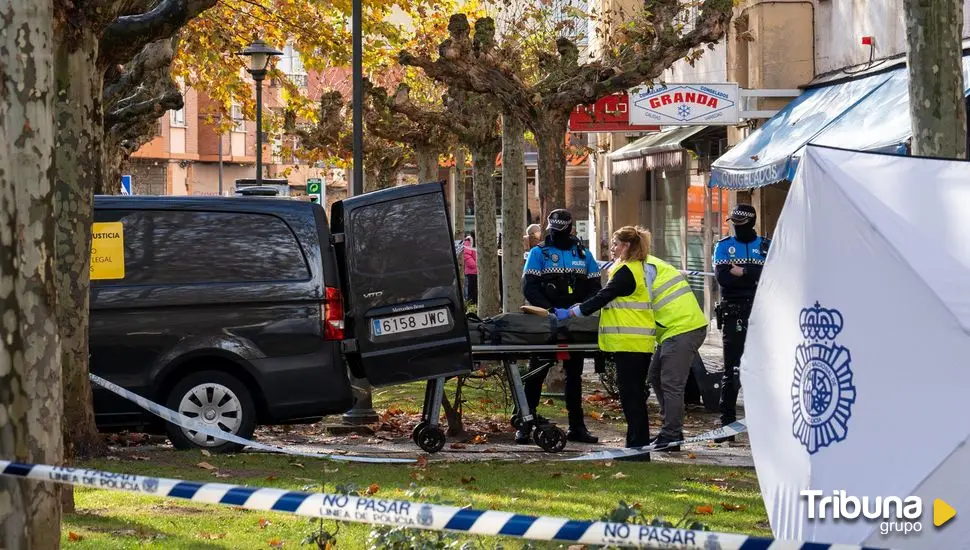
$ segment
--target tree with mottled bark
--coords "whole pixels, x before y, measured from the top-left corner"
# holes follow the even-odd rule
[[[186,22],[214,4],[217,0],[103,0],[83,3],[53,0],[55,28],[54,69],[56,84],[55,120],[57,135],[54,163],[55,185],[56,255],[57,267],[54,279],[58,294],[57,320],[62,340],[60,363],[63,371],[65,456],[69,463],[76,456],[90,456],[104,452],[105,448],[94,423],[92,396],[88,373],[88,339],[91,233],[93,218],[93,194],[113,172],[107,169],[106,122],[111,132],[124,132],[124,127],[159,112],[152,99],[144,94],[146,85],[167,63],[157,60],[155,49],[165,49],[165,45]],[[65,486],[65,503],[70,511],[73,504],[71,487]],[[104,112],[106,80],[112,110]],[[107,143],[115,143],[113,135]]]
[[[365,126],[365,130],[385,140],[403,143],[409,146],[413,151],[418,170],[418,183],[438,181],[439,158],[452,144],[451,136],[444,128],[421,119],[413,119],[395,110],[394,106],[399,100],[398,95],[402,93],[406,94],[409,87],[403,83],[394,96],[389,96],[385,88],[373,85],[368,79],[364,79],[364,92],[365,98],[363,115]]]
[[[497,314],[501,311],[501,297],[498,281],[499,267],[496,219],[498,212],[494,175],[497,156],[502,146],[497,105],[486,96],[457,89],[449,89],[443,98],[443,105],[437,108],[427,105],[418,105],[410,99],[410,89],[406,83],[401,83],[394,95],[393,110],[414,121],[420,121],[423,126],[440,128],[454,135],[460,143],[471,151],[473,179],[473,200],[475,207],[475,247],[478,252],[478,315],[483,318]]]
[[[502,115],[503,146],[502,151],[502,209],[503,231],[502,256],[502,273],[503,277],[502,302],[504,312],[517,312],[525,302],[521,283],[524,264],[524,244],[520,236],[525,235],[527,204],[526,196],[527,188],[524,155],[525,142],[524,135],[526,125],[512,114],[507,112]]]
[[[309,154],[317,158],[345,164],[351,161],[353,152],[353,129],[350,115],[352,104],[346,100],[339,91],[331,90],[321,94],[317,122],[312,124],[296,124],[296,113],[291,111],[284,125],[286,134],[298,137],[301,143],[300,147]],[[397,143],[383,139],[369,132],[364,132],[364,193],[394,186],[399,171],[409,157],[409,150]]]
[[[59,464],[63,454],[61,417],[62,411],[60,339],[58,333],[55,275],[55,244],[53,158],[55,146],[54,105],[56,90],[54,75],[55,33],[51,3],[35,0],[9,0],[0,9],[6,30],[0,37],[0,137],[0,287],[0,436],[0,457],[24,463]],[[59,486],[53,483],[0,476],[0,547],[10,550],[52,549],[60,546],[61,507]]]
[[[909,100],[912,129],[911,155],[963,159],[967,158],[967,123],[962,45],[963,27],[963,0],[903,0],[908,44]]]
[[[601,58],[582,61],[575,40],[566,36],[558,36],[545,51],[539,50],[526,65],[535,69],[525,73],[518,66],[522,40],[496,39],[494,19],[487,17],[476,20],[474,37],[466,14],[453,14],[448,26],[450,36],[439,44],[437,60],[430,55],[403,50],[399,57],[400,64],[420,68],[430,77],[447,85],[489,95],[496,98],[505,110],[525,121],[532,132],[538,147],[541,214],[543,218],[554,208],[563,207],[565,203],[566,134],[569,114],[577,105],[588,104],[613,93],[651,83],[680,58],[696,59],[705,44],[711,47],[723,37],[732,15],[733,0],[703,0],[698,9],[699,14],[688,32],[679,17],[686,5],[680,0],[648,0],[628,24],[610,38]]]

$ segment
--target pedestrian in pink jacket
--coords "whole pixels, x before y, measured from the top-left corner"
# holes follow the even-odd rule
[[[466,300],[470,303],[477,303],[477,281],[478,275],[477,256],[477,252],[473,247],[473,240],[470,235],[465,237],[463,251],[463,260],[465,280]]]

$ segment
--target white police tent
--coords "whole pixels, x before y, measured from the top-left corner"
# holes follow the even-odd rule
[[[970,163],[807,146],[778,223],[754,305],[740,371],[753,458],[775,538],[896,548],[970,548],[970,515],[970,416],[967,406],[970,386],[970,172]],[[952,506],[958,516],[939,527],[933,525],[934,502],[937,498]],[[839,491],[845,506],[825,506],[825,519],[819,519],[821,499]],[[899,497],[903,518],[897,517],[897,502],[886,497]],[[802,491],[818,491],[813,504]]]

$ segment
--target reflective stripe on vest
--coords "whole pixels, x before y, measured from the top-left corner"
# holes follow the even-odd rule
[[[636,286],[632,295],[616,298],[604,307],[601,313],[599,325],[599,346],[601,350],[609,352],[631,352],[652,353],[656,346],[656,326],[654,322],[653,308],[644,272],[645,263],[637,262],[616,262],[609,270],[610,280],[615,275],[616,271],[626,265],[633,274]]]
[[[687,280],[679,271],[669,264],[653,256],[649,256],[647,262],[655,267],[657,271],[652,290],[652,296],[655,320],[657,324],[662,326],[660,340],[707,326],[707,318],[697,301]]]

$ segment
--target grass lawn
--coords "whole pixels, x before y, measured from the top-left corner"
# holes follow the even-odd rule
[[[596,520],[609,513],[621,500],[639,504],[647,518],[661,516],[675,523],[688,514],[686,525],[697,519],[713,530],[770,536],[754,470],[654,463],[604,462],[567,463],[546,461],[453,463],[433,462],[423,466],[401,465],[345,464],[265,454],[203,456],[199,451],[132,450],[120,459],[87,461],[80,466],[111,471],[201,481],[313,491],[333,492],[337,484],[353,484],[362,492],[372,490],[377,497],[409,499],[529,514]],[[128,493],[80,488],[76,492],[77,513],[64,516],[63,538],[65,547],[80,549],[151,548],[184,549],[298,547],[319,522],[287,514],[250,511],[228,506],[197,504],[181,499],[142,496]],[[337,537],[337,549],[367,549],[371,525],[341,523]],[[523,539],[503,539],[506,548],[522,548]],[[483,548],[493,548],[499,538],[480,538]],[[536,543],[538,548],[559,548],[567,545]],[[324,528],[334,531],[335,523],[327,521]]]

